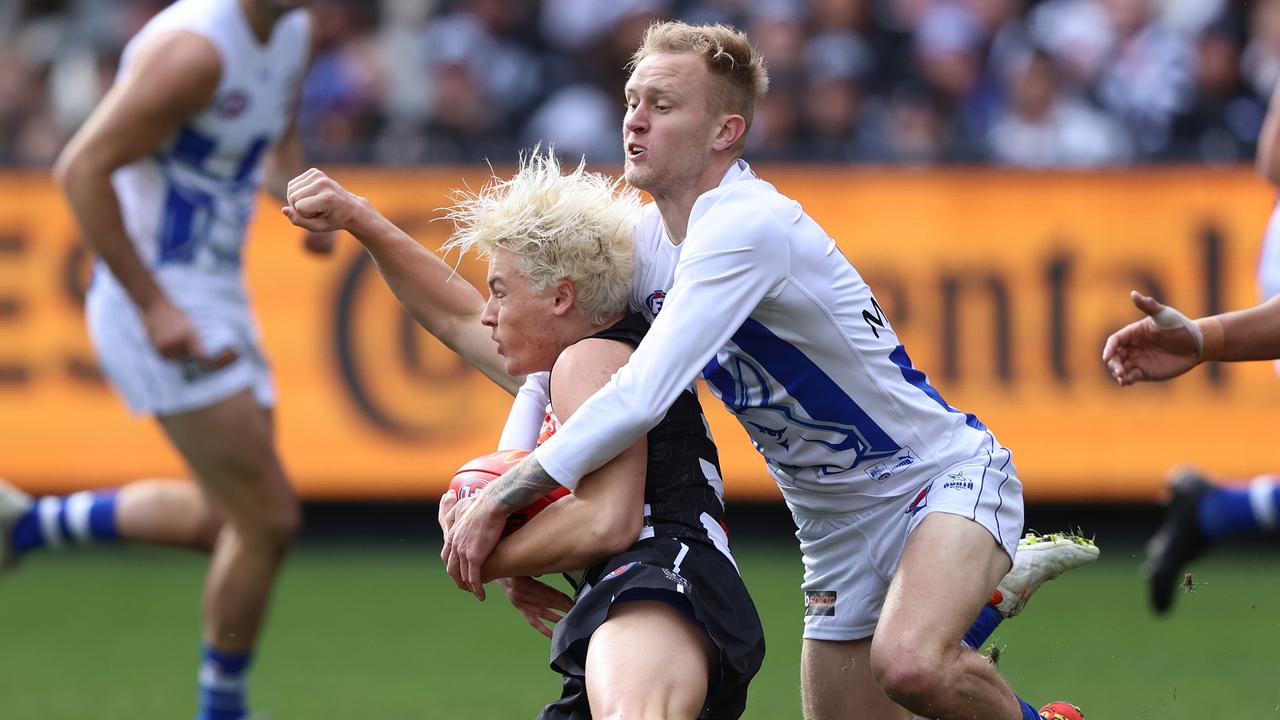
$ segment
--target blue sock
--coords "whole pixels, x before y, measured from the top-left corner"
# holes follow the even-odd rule
[[[19,553],[46,546],[56,548],[71,544],[89,545],[96,541],[118,539],[119,535],[116,518],[117,490],[99,492],[80,492],[65,496],[40,497],[14,527],[13,546]]]
[[[1018,700],[1020,702],[1023,715],[1023,720],[1042,720],[1038,710],[1030,705],[1024,700],[1019,697]]]
[[[252,653],[223,653],[206,644],[202,652],[202,661],[199,676],[199,703],[196,720],[240,720],[247,716],[246,688],[247,680],[247,670],[252,658]]]
[[[1256,479],[1246,487],[1227,487],[1211,486],[1202,497],[1197,510],[1197,518],[1206,537],[1213,540],[1234,536],[1245,536],[1276,532],[1280,513],[1280,488],[1274,477],[1264,476]]]
[[[990,605],[985,605],[980,612],[970,628],[966,633],[963,639],[965,645],[976,650],[980,650],[982,646],[1002,621],[1003,617],[996,608]]]

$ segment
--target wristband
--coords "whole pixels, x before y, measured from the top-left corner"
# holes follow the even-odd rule
[[[1225,332],[1221,322],[1216,315],[1196,320],[1195,325],[1200,332],[1203,338],[1200,350],[1200,361],[1216,361],[1222,359],[1225,342]]]

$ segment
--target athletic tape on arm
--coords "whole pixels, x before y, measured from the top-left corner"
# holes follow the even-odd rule
[[[1175,330],[1181,328],[1190,333],[1195,344],[1198,358],[1203,357],[1204,345],[1204,337],[1200,327],[1179,311],[1170,306],[1164,306],[1151,317],[1157,327],[1162,330]]]

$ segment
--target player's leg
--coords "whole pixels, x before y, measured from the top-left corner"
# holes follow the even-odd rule
[[[1216,485],[1192,468],[1180,468],[1173,473],[1169,484],[1170,498],[1165,518],[1160,528],[1148,544],[1148,558],[1144,568],[1149,584],[1150,598],[1154,609],[1160,613],[1168,612],[1177,587],[1181,584],[1185,567],[1218,541],[1233,537],[1247,537],[1276,533],[1280,525],[1280,484],[1275,476],[1260,476],[1244,486]]]
[[[801,679],[803,714],[804,720],[846,720],[850,718],[874,718],[888,720],[905,720],[912,717],[911,713],[892,701],[876,682],[870,668],[871,638],[848,641],[819,640],[806,638],[803,642],[801,661]]]
[[[967,518],[936,511],[926,516],[909,536],[898,569],[891,582],[869,657],[877,681],[891,698],[918,714],[942,720],[977,717],[1005,720],[1039,717],[1035,710],[1019,699],[986,657],[961,643],[978,610],[986,604],[992,590],[1012,566],[1010,557],[983,526]]]
[[[910,714],[887,697],[872,675],[869,659],[871,639],[879,618],[879,604],[887,589],[908,524],[900,499],[890,499],[862,512],[837,517],[794,515],[805,570],[802,588],[805,600],[804,628],[801,667],[802,706],[806,720],[843,720],[863,717],[890,720],[909,718]]]
[[[120,538],[125,541],[193,549],[207,552],[211,551],[222,526],[222,512],[196,481],[148,479],[133,482],[121,487],[117,495],[116,520]]]
[[[210,551],[221,523],[220,514],[195,483],[172,480],[145,479],[117,488],[73,493],[68,495],[31,498],[14,486],[0,479],[0,549],[0,567],[10,564],[19,556],[35,549],[88,546],[106,541],[118,540]]]
[[[871,638],[842,642],[806,639],[802,651],[802,691],[805,717],[811,720],[851,717],[910,717],[910,713],[889,700],[868,670]],[[966,632],[963,644],[979,650],[1000,622],[1021,612],[1034,593],[1045,583],[1068,571],[1092,563],[1098,556],[1098,549],[1091,541],[1069,533],[1042,535],[1030,533],[1019,542],[1014,566],[1000,581],[997,591]]]
[[[713,644],[705,632],[669,603],[651,600],[619,602],[612,607],[608,618],[593,634],[588,648],[585,677],[593,717],[602,720],[613,718],[660,719],[697,718],[706,700],[715,653]]]
[[[204,593],[205,656],[201,674],[201,719],[240,718],[244,713],[244,678],[264,618],[277,572],[300,524],[300,510],[275,451],[272,417],[249,389],[200,410],[161,417],[161,424],[223,514],[223,523],[214,548]]]

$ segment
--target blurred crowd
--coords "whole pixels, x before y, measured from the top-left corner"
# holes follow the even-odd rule
[[[315,162],[403,165],[510,161],[521,147],[551,142],[563,156],[586,155],[592,163],[620,163],[624,68],[645,27],[658,18],[727,23],[746,30],[767,59],[771,89],[758,108],[747,157],[756,161],[904,164],[992,164],[1031,167],[1085,167],[1157,162],[1234,163],[1250,159],[1272,89],[1280,75],[1280,0],[522,0],[315,0],[318,51],[301,98],[300,128]],[[110,84],[123,43],[166,2],[155,0],[4,0],[0,10],[0,165],[47,166]]]

